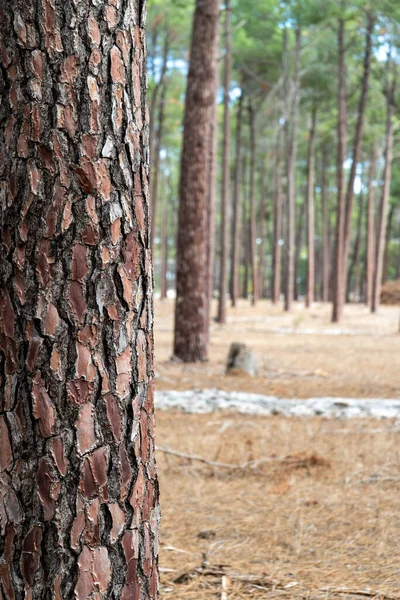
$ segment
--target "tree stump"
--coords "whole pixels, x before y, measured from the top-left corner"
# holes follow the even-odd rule
[[[232,343],[229,353],[227,363],[227,375],[236,375],[240,376],[244,375],[251,376],[257,376],[258,372],[257,365],[254,353],[244,343]]]

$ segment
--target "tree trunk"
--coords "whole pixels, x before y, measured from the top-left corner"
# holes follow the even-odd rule
[[[232,248],[231,271],[231,290],[232,306],[235,307],[239,293],[239,266],[240,232],[239,227],[240,205],[240,196],[242,169],[241,149],[242,139],[243,93],[239,96],[238,105],[236,133],[235,167],[236,165],[234,183],[233,206],[232,233]]]
[[[260,223],[259,230],[261,242],[259,251],[258,270],[258,287],[260,298],[266,297],[265,259],[266,251],[267,225],[267,213],[266,200],[265,179],[266,169],[264,163],[261,168],[260,181],[260,204],[259,219]]]
[[[223,143],[222,178],[221,201],[221,231],[220,274],[219,297],[217,322],[223,325],[226,321],[226,301],[228,289],[228,267],[229,245],[229,230],[230,182],[230,90],[232,65],[231,14],[231,0],[225,0],[225,49],[224,72],[224,110]]]
[[[327,196],[327,179],[328,157],[328,148],[325,143],[322,150],[322,171],[321,190],[322,212],[322,228],[323,226],[322,237],[323,248],[322,257],[322,267],[323,271],[322,276],[322,299],[325,303],[329,301],[330,279],[330,261],[331,259],[330,242],[329,214]]]
[[[376,162],[376,149],[374,144],[371,153],[369,175],[368,198],[367,234],[367,265],[366,269],[367,275],[367,289],[366,296],[367,306],[372,308],[373,286],[373,282],[375,267],[375,251],[376,241],[375,218],[374,186]]]
[[[274,206],[273,261],[273,290],[272,299],[274,304],[279,302],[281,294],[281,254],[282,248],[281,244],[282,236],[282,165],[281,156],[282,134],[282,129],[279,127],[276,148],[275,177]]]
[[[295,233],[295,261],[294,284],[294,296],[295,300],[298,300],[301,290],[299,287],[299,275],[300,257],[302,248],[303,240],[303,232],[305,228],[305,217],[306,207],[305,203],[303,203],[300,210],[300,214],[298,214],[296,221],[297,225]]]
[[[250,261],[252,277],[252,305],[255,306],[259,297],[257,271],[257,252],[256,248],[257,232],[256,228],[255,185],[255,170],[256,166],[255,161],[256,144],[255,135],[255,121],[254,110],[250,101],[248,106],[249,116],[250,140],[250,188],[249,192],[250,198]]]
[[[359,103],[358,114],[352,164],[347,189],[345,204],[344,239],[343,246],[343,276],[342,291],[343,295],[342,304],[346,296],[347,269],[348,265],[351,241],[351,231],[353,211],[354,187],[358,165],[361,153],[364,119],[368,96],[369,88],[369,81],[371,68],[372,48],[372,36],[375,23],[375,18],[372,13],[368,13],[367,18],[366,40],[364,60],[364,68],[361,89],[361,94]]]
[[[158,598],[158,485],[154,458],[152,265],[150,254],[147,138],[144,14],[135,2],[118,12],[103,2],[65,0],[56,6],[51,0],[11,1],[0,5],[0,40],[2,51],[1,126],[0,275],[0,494],[2,543],[0,549],[1,598],[57,600]]]
[[[168,267],[168,201],[167,197],[168,183],[167,177],[165,177],[165,184],[163,188],[162,201],[161,239],[160,274],[160,284],[161,300],[167,299],[168,287],[167,275]]]
[[[364,197],[362,189],[359,196],[359,207],[357,223],[357,232],[351,264],[348,275],[347,290],[350,295],[351,289],[351,283],[354,275],[354,300],[359,302],[361,293],[360,292],[361,262],[361,244],[362,228],[364,212]]]
[[[296,191],[295,186],[297,147],[298,114],[300,95],[300,65],[301,43],[301,32],[298,26],[295,33],[296,37],[295,62],[294,87],[292,106],[287,117],[288,121],[287,130],[287,178],[288,200],[288,212],[287,235],[285,248],[286,252],[286,261],[285,275],[286,279],[285,294],[285,310],[290,312],[294,296],[295,262],[295,207]]]
[[[186,96],[183,143],[181,161],[179,194],[180,198],[177,249],[177,292],[175,318],[174,355],[184,362],[195,362],[207,360],[208,349],[209,279],[207,266],[208,260],[208,218],[210,191],[209,173],[208,166],[209,162],[211,124],[216,97],[216,87],[215,83],[217,64],[216,40],[218,39],[219,15],[219,5],[217,0],[197,0],[194,16],[192,36],[191,54]]]
[[[384,256],[383,265],[382,284],[386,283],[388,279],[389,270],[390,252],[390,244],[392,232],[393,218],[395,209],[395,205],[391,205],[387,222],[386,234]]]
[[[151,157],[152,162],[152,168],[151,172],[152,176],[151,195],[151,230],[150,234],[152,255],[155,256],[154,251],[154,242],[157,226],[157,210],[159,186],[160,156],[164,122],[165,108],[165,102],[167,86],[165,80],[162,85],[158,116],[158,125],[155,144],[154,156]]]
[[[393,66],[393,79],[391,85],[389,81],[391,61],[389,56],[388,61],[388,69],[386,90],[387,102],[386,143],[384,157],[385,165],[384,169],[382,194],[379,211],[378,228],[375,263],[373,295],[371,311],[374,313],[378,311],[380,304],[381,287],[383,271],[383,262],[387,221],[388,204],[390,193],[393,153],[393,148],[394,126],[393,120],[395,109],[396,81],[397,80],[396,65]]]
[[[316,109],[313,108],[311,120],[311,126],[309,134],[308,159],[307,194],[307,246],[308,250],[307,257],[307,282],[306,305],[309,309],[314,302],[315,284],[315,231],[314,198],[315,163],[315,140],[316,118]]]
[[[332,322],[339,322],[342,317],[344,297],[343,291],[344,287],[344,240],[345,212],[346,208],[344,192],[344,163],[346,155],[347,119],[346,80],[345,55],[345,46],[344,42],[345,26],[344,20],[340,18],[338,30],[338,144],[337,167],[337,213],[336,232],[334,286],[333,291],[333,303]]]

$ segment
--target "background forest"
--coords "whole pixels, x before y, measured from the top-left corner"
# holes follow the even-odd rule
[[[398,88],[397,83],[400,7],[394,2],[379,3],[308,0],[296,2],[234,0],[227,5],[231,17],[226,21],[226,7],[221,4],[220,75],[217,97],[216,212],[213,293],[218,296],[221,289],[221,265],[227,262],[230,297],[272,298],[275,302],[285,293],[286,307],[295,299],[334,301],[333,320],[340,320],[343,299],[368,303],[374,311],[379,303],[379,282],[400,278],[400,163],[398,157]],[[155,223],[154,236],[156,287],[162,297],[175,288],[175,267],[182,126],[194,2],[150,0],[148,18],[148,67],[152,157],[152,193]],[[228,145],[229,166],[227,210],[224,206],[223,177],[224,148]],[[335,286],[336,269],[341,269],[341,290]],[[228,127],[224,126],[225,110],[228,114]]]

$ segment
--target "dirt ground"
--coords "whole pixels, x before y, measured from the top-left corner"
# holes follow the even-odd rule
[[[161,598],[174,600],[323,599],[400,598],[400,518],[399,509],[400,477],[400,424],[393,421],[355,420],[331,420],[320,418],[253,417],[230,413],[199,415],[159,411],[157,418],[157,446],[200,457],[226,466],[215,466],[158,451],[162,511],[161,563]],[[329,307],[318,306],[308,314],[300,306],[290,316],[262,303],[253,312],[245,303],[229,313],[229,323],[224,329],[212,324],[210,362],[200,366],[185,366],[169,363],[172,340],[172,302],[156,304],[157,389],[182,389],[215,387],[292,397],[328,396],[397,398],[400,391],[398,309],[384,308],[379,315],[372,317],[361,307],[348,307],[340,329],[329,324]],[[231,341],[245,341],[257,352],[263,376],[256,379],[229,378],[224,375],[224,364]]]
[[[268,302],[261,302],[254,309],[245,301],[241,301],[236,309],[229,309],[227,325],[222,327],[212,321],[211,328],[209,362],[202,365],[181,365],[169,362],[172,352],[173,326],[173,300],[157,301],[155,307],[155,329],[157,386],[158,390],[219,388],[229,391],[243,391],[289,398],[304,398],[325,396],[367,398],[397,398],[400,394],[400,382],[399,357],[400,344],[398,307],[382,307],[378,315],[371,315],[363,305],[347,305],[341,325],[331,325],[330,320],[331,306],[319,304],[307,311],[302,304],[297,304],[293,312],[289,314],[283,313],[282,306],[274,307]],[[225,366],[231,342],[243,342],[249,345],[257,355],[260,377],[254,378],[225,376]]]

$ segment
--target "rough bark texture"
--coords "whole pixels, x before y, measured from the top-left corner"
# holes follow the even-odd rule
[[[300,95],[300,64],[301,42],[301,32],[298,26],[296,32],[295,66],[293,98],[290,109],[287,115],[287,138],[286,142],[287,158],[287,202],[288,206],[287,227],[287,237],[285,247],[286,256],[285,257],[285,310],[290,312],[294,298],[295,278],[295,207],[296,191],[295,187],[296,173],[297,141],[298,118]]]
[[[272,300],[274,304],[279,303],[281,292],[281,264],[282,248],[281,244],[282,236],[282,164],[281,155],[282,133],[282,129],[279,127],[276,149],[275,174],[274,208],[274,230],[273,237],[274,241],[273,256],[273,287]]]
[[[223,136],[222,180],[221,201],[220,270],[219,296],[217,322],[223,325],[226,321],[226,300],[228,289],[228,268],[229,246],[229,218],[230,196],[230,87],[231,81],[232,59],[231,4],[230,0],[225,0],[225,48],[224,71],[224,113]]]
[[[316,118],[316,110],[313,109],[312,114],[311,125],[309,134],[308,157],[307,193],[307,246],[308,250],[307,255],[307,283],[306,306],[310,307],[314,301],[315,281],[315,226],[314,203],[314,190],[315,168],[315,140]]]
[[[345,213],[346,208],[345,204],[344,185],[344,163],[346,155],[347,121],[346,76],[345,61],[345,46],[344,42],[345,24],[343,19],[339,19],[338,36],[338,144],[337,167],[337,214],[335,252],[335,267],[334,278],[332,322],[339,322],[341,318],[343,310],[344,296],[343,292],[344,286],[344,235]]]
[[[2,80],[0,126],[0,509],[1,520],[0,597],[9,600],[157,599],[158,591],[157,565],[159,514],[154,449],[152,301],[152,274],[148,230],[148,129],[145,100],[145,7],[135,2],[74,0],[14,0],[0,2]]]
[[[373,288],[373,282],[375,267],[375,252],[376,240],[375,217],[374,186],[376,162],[376,149],[374,144],[371,154],[369,173],[368,196],[367,234],[367,260],[366,273],[367,277],[366,300],[368,307],[372,308]]]
[[[379,308],[383,270],[383,263],[386,233],[388,207],[390,192],[391,178],[393,157],[394,129],[394,122],[395,102],[397,79],[396,67],[388,57],[388,69],[386,89],[387,105],[386,142],[384,157],[385,162],[382,193],[379,211],[378,229],[376,250],[374,280],[372,304],[371,310],[376,313]],[[393,68],[392,83],[389,83],[390,71],[391,66]]]
[[[364,124],[364,119],[368,96],[369,88],[369,81],[371,68],[372,48],[372,37],[375,21],[374,17],[370,12],[367,17],[366,45],[365,49],[363,75],[361,87],[361,93],[359,103],[352,164],[347,188],[346,199],[344,230],[343,253],[343,274],[344,280],[342,285],[343,301],[346,295],[346,278],[349,259],[351,240],[351,231],[353,211],[354,189],[358,163],[360,159]]]
[[[255,119],[254,110],[250,102],[249,104],[249,118],[250,140],[250,191],[249,189],[250,201],[250,259],[252,278],[252,305],[255,305],[259,296],[257,270],[257,261],[256,240],[257,236],[256,223],[255,174],[256,165],[255,162],[256,142],[255,135]]]
[[[322,241],[323,245],[322,258],[322,267],[323,271],[322,276],[322,298],[323,302],[329,302],[330,276],[330,236],[329,217],[327,193],[327,179],[328,157],[328,148],[325,144],[322,150],[322,168],[321,191],[322,213]]]
[[[231,290],[232,306],[235,308],[239,294],[239,283],[240,233],[239,226],[240,204],[240,197],[242,166],[241,152],[242,136],[243,97],[243,91],[239,98],[238,102],[237,123],[236,128],[235,169],[234,189],[233,198],[232,233],[232,248],[231,271]]]
[[[207,360],[208,337],[209,285],[207,264],[208,246],[208,218],[210,186],[208,165],[210,142],[210,123],[212,119],[212,108],[216,101],[215,75],[217,66],[216,40],[218,35],[219,19],[219,5],[217,0],[197,0],[193,24],[191,54],[186,97],[183,144],[181,162],[179,193],[180,197],[177,250],[177,294],[175,318],[174,356],[185,362],[194,362]]]

